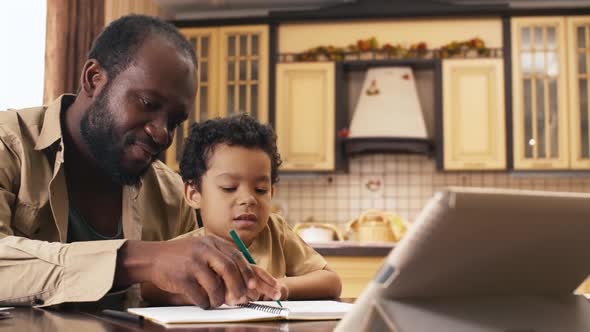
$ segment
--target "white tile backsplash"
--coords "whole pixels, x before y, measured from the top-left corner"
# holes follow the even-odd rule
[[[281,174],[281,179],[277,186],[275,198],[284,204],[287,210],[286,218],[292,224],[304,221],[312,216],[316,221],[334,222],[342,226],[359,215],[364,209],[375,208],[397,212],[403,218],[411,222],[434,192],[448,186],[477,186],[577,192],[590,192],[590,177],[551,177],[535,175],[531,176],[520,175],[516,176],[501,172],[453,172],[445,173],[436,171],[434,160],[423,155],[405,155],[377,154],[351,157],[348,174],[296,177]],[[380,179],[383,187],[377,192],[367,190],[363,182],[371,179]]]

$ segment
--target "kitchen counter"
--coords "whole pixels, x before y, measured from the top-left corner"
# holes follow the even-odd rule
[[[360,243],[356,241],[332,241],[334,242],[312,243],[310,244],[315,250],[323,256],[337,256],[360,257],[358,256],[367,257],[386,257],[396,244],[392,243],[385,243],[381,242],[369,243]]]
[[[326,259],[329,267],[339,275],[342,281],[342,297],[358,297],[366,286],[374,276],[378,269],[382,266],[383,262],[395,245],[394,243],[372,242],[374,243],[362,243],[355,241],[330,241],[332,242],[312,243],[309,244]]]

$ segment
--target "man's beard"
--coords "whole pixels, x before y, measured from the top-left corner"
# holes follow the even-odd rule
[[[90,152],[100,168],[107,173],[114,182],[123,185],[134,185],[139,183],[147,168],[135,173],[125,169],[124,168],[121,161],[123,147],[127,146],[133,143],[133,138],[129,137],[119,146],[116,137],[113,112],[109,110],[108,101],[108,92],[110,87],[107,86],[90,106],[82,117],[80,127],[81,135],[86,144],[89,148]]]

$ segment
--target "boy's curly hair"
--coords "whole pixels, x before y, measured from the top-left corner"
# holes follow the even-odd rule
[[[276,143],[277,136],[271,126],[260,123],[250,115],[243,114],[230,117],[210,119],[202,123],[195,123],[191,126],[189,135],[184,143],[183,153],[180,165],[180,174],[184,182],[192,182],[200,191],[202,177],[208,169],[208,162],[216,146],[220,144],[226,144],[230,146],[237,146],[260,149],[267,153],[271,161],[271,181],[273,185],[278,182],[278,169],[282,162]]]

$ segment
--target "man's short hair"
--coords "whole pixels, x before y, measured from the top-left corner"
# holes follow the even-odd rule
[[[198,64],[194,48],[178,30],[171,24],[154,17],[139,15],[128,15],[120,18],[112,22],[97,36],[89,53],[87,59],[95,59],[106,71],[110,80],[114,79],[118,74],[126,69],[133,61],[135,54],[147,38],[155,35],[160,36],[171,42],[192,61],[197,69]]]

